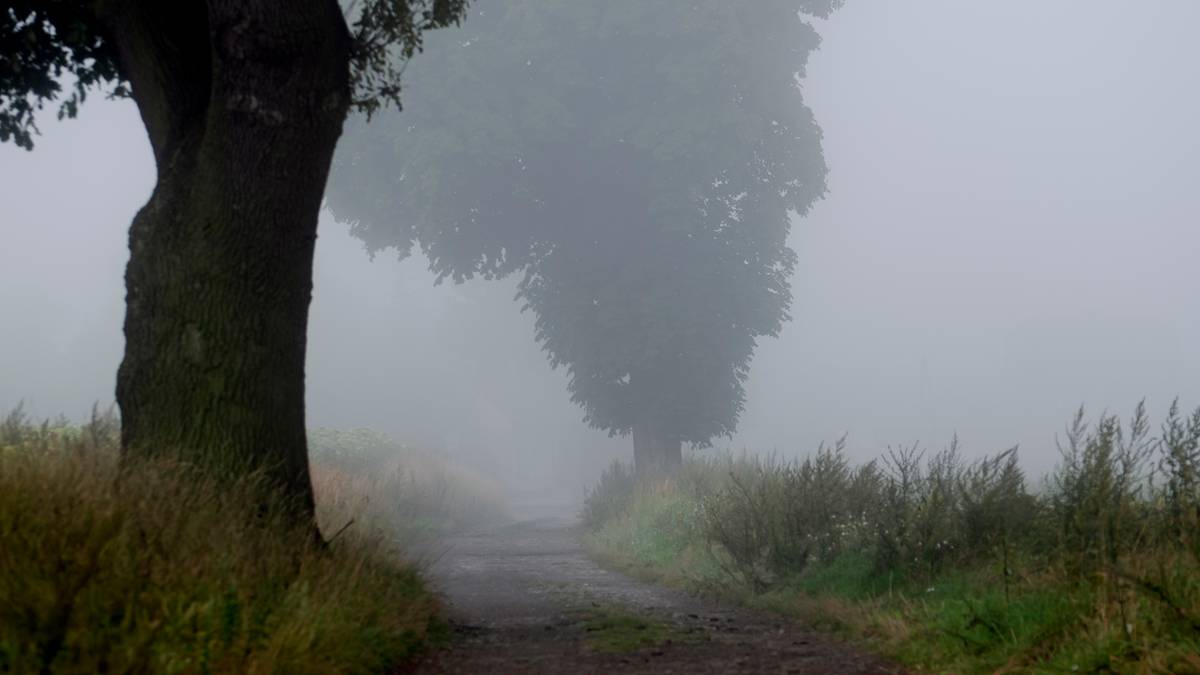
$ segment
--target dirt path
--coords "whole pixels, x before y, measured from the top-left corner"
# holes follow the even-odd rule
[[[831,637],[773,617],[709,603],[680,592],[643,583],[601,568],[585,556],[574,523],[560,519],[542,519],[470,536],[457,537],[439,544],[430,572],[439,590],[445,595],[456,635],[452,644],[413,666],[413,672],[497,675],[512,673],[776,673],[816,674],[899,673],[899,668]]]

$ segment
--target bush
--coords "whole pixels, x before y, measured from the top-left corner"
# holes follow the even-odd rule
[[[1080,573],[1087,573],[1106,566],[1119,564],[1128,553],[1144,544],[1148,533],[1164,523],[1156,522],[1149,499],[1151,457],[1160,446],[1149,437],[1149,424],[1143,404],[1139,404],[1127,430],[1115,415],[1102,415],[1094,429],[1089,427],[1080,408],[1068,428],[1066,445],[1059,445],[1063,461],[1054,475],[1050,506],[1059,524],[1062,551],[1073,568]]]
[[[1152,672],[1200,672],[1200,496],[1200,409],[1186,417],[1175,403],[1155,439],[1143,404],[1126,423],[1107,413],[1090,425],[1081,409],[1072,419],[1060,448],[1061,462],[1039,492],[1029,490],[1015,447],[970,463],[963,461],[957,440],[928,459],[917,445],[888,449],[881,461],[850,467],[841,442],[800,461],[741,456],[689,461],[677,481],[638,489],[628,471],[610,472],[592,494],[608,495],[590,519],[592,548],[608,559],[634,558],[652,576],[663,569],[704,589],[737,589],[744,600],[790,611],[809,611],[808,595],[818,596],[819,618],[883,641],[884,649],[911,663],[942,670],[990,672],[1032,669]]]
[[[1027,491],[1025,478],[1018,462],[1016,447],[992,457],[984,457],[967,469],[958,480],[960,495],[960,520],[963,562],[983,562],[999,558],[1006,599],[1010,597],[1016,558],[1038,542],[1042,511],[1036,498]]]
[[[1164,505],[1167,528],[1164,535],[1182,548],[1192,550],[1200,558],[1200,407],[1187,420],[1181,416],[1178,401],[1174,401],[1162,429],[1162,451],[1158,469],[1165,477],[1160,499]]]
[[[711,464],[708,473],[723,471],[728,479],[700,497],[703,532],[707,541],[719,548],[717,558],[734,580],[761,591],[799,574],[814,560],[832,560],[848,545],[861,537],[864,519],[874,500],[878,479],[874,463],[853,471],[844,456],[845,440],[839,440],[833,447],[819,447],[815,456],[798,462],[746,457]]]
[[[586,491],[581,514],[581,520],[586,527],[597,528],[607,522],[616,518],[626,511],[635,493],[637,483],[633,467],[623,462],[615,461],[605,469],[596,485]]]

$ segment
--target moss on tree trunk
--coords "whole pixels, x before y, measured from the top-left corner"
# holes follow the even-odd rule
[[[309,2],[108,3],[104,8],[155,154],[158,181],[149,202],[137,214],[130,229],[124,357],[118,374],[117,399],[122,414],[122,440],[125,460],[172,454],[209,469],[237,475],[260,470],[293,500],[301,517],[311,518],[313,509],[304,420],[304,374],[307,323],[318,216],[332,156],[350,102],[348,70],[350,39],[336,1]]]

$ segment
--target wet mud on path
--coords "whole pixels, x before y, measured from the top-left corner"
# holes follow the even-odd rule
[[[423,554],[432,561],[428,571],[436,588],[445,598],[454,633],[451,643],[406,668],[406,672],[497,675],[511,673],[769,673],[820,674],[901,673],[902,669],[856,647],[784,619],[708,602],[676,590],[659,587],[602,568],[585,556],[577,523],[566,519],[546,518],[444,540]]]

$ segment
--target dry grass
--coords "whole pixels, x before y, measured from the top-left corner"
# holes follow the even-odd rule
[[[293,526],[282,509],[262,505],[262,488],[252,478],[235,485],[219,484],[181,464],[162,460],[117,476],[115,419],[99,416],[81,429],[59,424],[33,427],[17,413],[0,425],[0,641],[0,672],[109,673],[380,673],[415,652],[436,628],[436,601],[424,590],[417,571],[398,557],[389,542],[348,530],[325,549],[311,544],[307,533]],[[359,479],[343,478],[321,492],[327,520],[332,501],[348,499]]]
[[[494,481],[466,467],[454,464],[441,457],[400,444],[385,435],[365,430],[348,432],[320,429],[309,432],[313,480],[322,531],[336,532],[351,522],[348,531],[405,545],[433,536],[504,523],[509,519],[507,506],[500,486]]]

